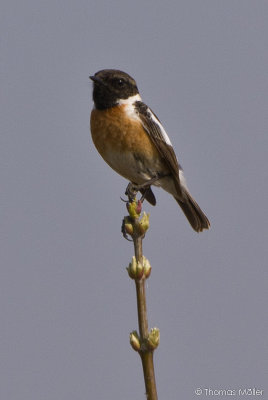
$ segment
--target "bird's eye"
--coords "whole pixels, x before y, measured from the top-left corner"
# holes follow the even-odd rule
[[[123,87],[125,85],[125,81],[122,79],[117,79],[116,81],[116,85],[119,87]]]

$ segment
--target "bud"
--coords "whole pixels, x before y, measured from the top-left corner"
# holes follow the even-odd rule
[[[132,259],[132,261],[130,262],[128,267],[126,268],[130,277],[130,278],[135,279],[136,279],[137,262],[135,256],[133,256]]]
[[[142,217],[139,222],[139,229],[142,234],[145,234],[149,227],[149,215],[151,214],[147,214],[144,212]]]
[[[130,343],[132,347],[135,351],[139,351],[141,347],[139,335],[138,335],[137,331],[134,331],[130,333]]]
[[[139,217],[141,213],[142,209],[142,203],[139,199],[137,202],[135,198],[133,201],[129,203],[128,201],[127,205],[127,209],[129,213],[130,217],[134,219]]]
[[[137,262],[137,261],[134,255],[132,258],[132,259],[127,268],[126,268],[131,279],[139,280],[143,278],[145,270],[144,269],[144,259],[141,264],[141,262]],[[148,264],[149,262],[147,262],[146,267],[147,268],[146,270],[149,277],[150,272],[149,271],[150,266],[149,268]]]
[[[141,200],[138,200],[136,206],[136,210],[137,214],[140,214],[142,210],[142,204]]]
[[[144,276],[146,280],[150,275],[151,273],[151,268],[152,268],[148,259],[147,260],[145,256],[143,256],[143,266]]]
[[[144,268],[142,263],[140,262],[137,263],[136,274],[136,278],[134,278],[140,280],[143,276],[144,272]]]
[[[126,222],[127,218],[124,223],[124,228],[125,232],[131,236],[133,235],[133,226],[130,222]]]
[[[158,347],[160,340],[160,333],[159,329],[155,327],[150,330],[147,341],[148,347],[150,350],[154,350]]]
[[[128,201],[127,205],[127,209],[129,213],[130,217],[134,219],[139,217],[139,213],[137,213],[137,204],[136,200],[133,200],[133,201],[129,203]]]

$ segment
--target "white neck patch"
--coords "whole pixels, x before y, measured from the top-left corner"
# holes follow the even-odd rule
[[[137,101],[141,101],[141,96],[138,94],[136,94],[136,95],[128,97],[127,99],[122,99],[118,100],[118,105],[131,105]]]
[[[135,95],[130,97],[126,99],[121,99],[118,101],[118,105],[125,105],[124,110],[129,118],[137,120],[139,120],[139,118],[138,114],[135,109],[134,104],[137,101],[141,101],[141,98],[139,94],[137,94]]]

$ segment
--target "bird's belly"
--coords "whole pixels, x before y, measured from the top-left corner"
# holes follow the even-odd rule
[[[136,159],[132,152],[118,152],[112,151],[106,155],[105,160],[110,166],[112,168],[118,173],[128,180],[137,184],[141,184],[151,179],[155,175],[154,170],[145,159]]]
[[[94,109],[91,114],[91,131],[93,141],[98,151],[105,161],[118,173],[130,181],[139,184],[141,184],[151,179],[158,174],[168,172],[165,164],[163,160],[159,155],[158,151],[142,126],[141,122],[137,119],[130,119],[125,116],[124,112],[120,111],[120,107],[114,107],[113,109],[103,110],[98,110]]]

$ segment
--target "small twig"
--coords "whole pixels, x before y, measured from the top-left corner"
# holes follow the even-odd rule
[[[140,218],[141,212],[141,202],[131,198],[127,206],[129,215],[123,219],[124,232],[132,237],[134,245],[135,256],[127,269],[130,277],[135,280],[137,300],[137,306],[139,330],[139,336],[136,331],[135,331],[130,334],[130,342],[134,350],[138,351],[142,362],[146,392],[147,400],[157,400],[157,394],[154,369],[153,357],[153,353],[159,343],[159,331],[156,327],[148,331],[148,322],[146,300],[145,282],[151,272],[151,267],[148,260],[147,261],[143,255],[142,248],[142,241],[149,226],[149,216],[145,214]]]

